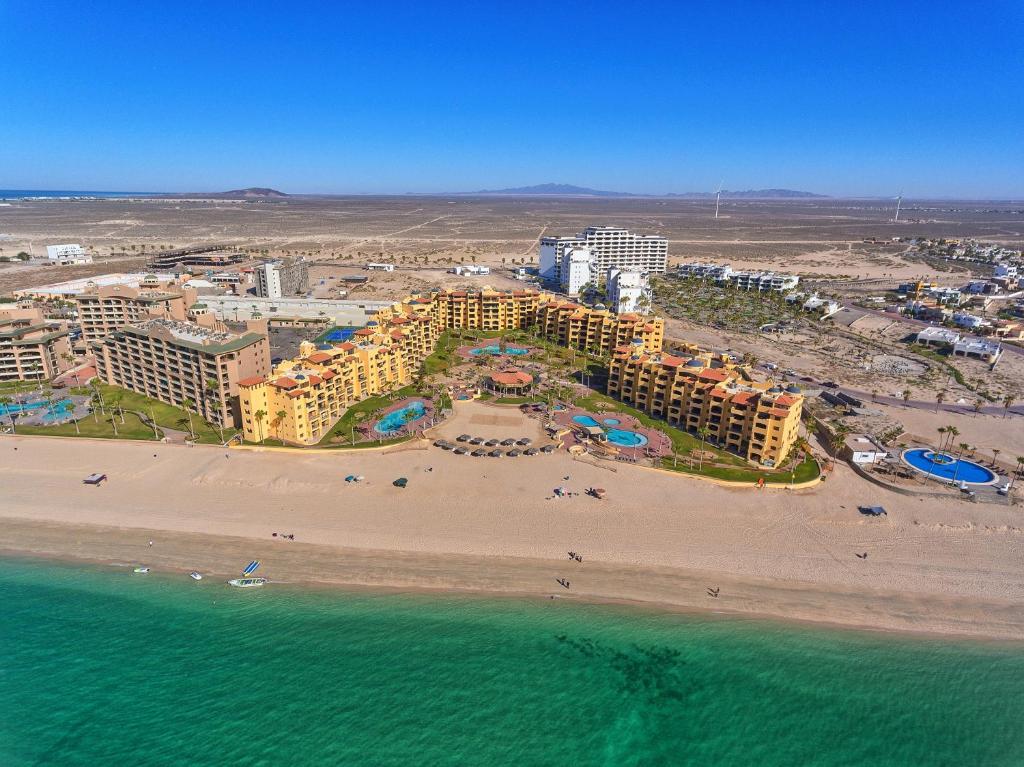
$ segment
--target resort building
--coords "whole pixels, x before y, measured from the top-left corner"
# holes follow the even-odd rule
[[[730,265],[719,265],[711,263],[696,262],[677,265],[677,273],[682,277],[706,280],[712,279],[721,284],[728,284],[738,289],[748,290],[783,292],[796,288],[799,283],[799,276],[786,273],[734,271]]]
[[[783,387],[747,381],[735,366],[706,354],[687,358],[664,354],[647,354],[636,343],[619,347],[613,355],[609,371],[608,394],[694,434],[704,427],[708,430],[707,441],[743,456],[750,461],[769,466],[779,466],[792,449],[798,436],[803,397],[796,386]]]
[[[296,260],[289,263],[281,261],[268,262],[260,265],[255,269],[256,283],[256,295],[265,298],[277,299],[287,296],[292,296],[305,293],[309,288],[308,267],[304,260]]]
[[[153,316],[163,316],[175,320],[186,320],[186,309],[195,302],[196,292],[188,288],[178,287],[173,283],[166,287],[157,287],[156,277],[149,285],[145,281],[137,289],[124,285],[95,286],[74,296],[83,338],[86,342],[97,340],[127,325],[139,322]]]
[[[577,296],[584,287],[597,281],[594,272],[595,260],[589,248],[585,247],[575,247],[565,249],[560,272],[560,285],[563,292],[570,296]]]
[[[81,293],[93,290],[97,287],[103,287],[113,285],[123,285],[134,288],[154,282],[161,284],[173,282],[176,277],[170,273],[149,274],[139,272],[135,273],[111,273],[46,285],[26,288],[14,291],[13,295],[18,298],[33,298],[43,300],[55,299],[68,300]]]
[[[67,265],[88,264],[93,262],[92,256],[85,251],[80,244],[64,244],[62,245],[50,245],[46,247],[48,261],[62,265]]]
[[[631,313],[645,310],[650,305],[651,295],[649,280],[645,273],[634,271],[623,270],[613,266],[608,270],[605,282],[607,295],[607,304],[611,310],[617,313]]]
[[[0,381],[31,380],[48,380],[71,368],[71,352],[66,324],[62,322],[47,321],[38,308],[12,308],[0,310]]]
[[[533,290],[497,291],[486,287],[480,291],[441,291],[429,297],[418,298],[420,302],[431,306],[432,315],[440,327],[446,329],[473,329],[493,331],[529,328],[536,320],[538,310],[542,302],[553,299],[551,295]]]
[[[210,326],[160,317],[128,325],[91,344],[96,359],[98,376],[107,383],[125,388],[180,408],[186,402],[208,422],[222,426],[238,425],[238,381],[255,376],[265,376],[270,369],[270,353],[264,323],[254,323],[242,334],[227,332],[220,326]]]
[[[239,252],[232,252],[229,246],[221,245],[204,245],[164,251],[152,255],[148,268],[153,269],[188,270],[190,268],[202,270],[238,264],[247,260],[246,256]]]
[[[600,355],[610,354],[615,348],[627,345],[637,345],[648,353],[661,351],[664,340],[664,319],[633,314],[615,314],[605,309],[594,309],[573,303],[552,301],[544,304],[538,309],[536,322],[538,334],[561,345]]]
[[[542,237],[540,241],[539,273],[542,278],[559,283],[563,281],[562,272],[566,251],[579,248],[588,248],[594,259],[593,273],[599,278],[603,277],[611,266],[651,273],[665,273],[667,266],[667,239],[661,236],[636,234],[619,227],[600,226],[587,228],[577,236],[556,236]]]

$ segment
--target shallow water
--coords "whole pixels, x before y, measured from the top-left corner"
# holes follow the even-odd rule
[[[32,561],[0,560],[0,764],[267,765],[298,764],[637,765],[1015,765],[1024,763],[1024,647],[796,627],[757,621],[674,615],[572,603],[300,590],[283,585],[239,592],[209,578],[195,583],[183,575],[132,575],[128,568],[81,568]]]

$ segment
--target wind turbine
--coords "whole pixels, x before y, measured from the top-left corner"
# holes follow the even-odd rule
[[[721,194],[724,181],[720,182],[719,186],[716,192],[716,198],[715,219],[719,219],[719,210]]]
[[[895,215],[893,221],[898,222],[902,199],[903,194],[902,189],[896,198],[897,204]]]

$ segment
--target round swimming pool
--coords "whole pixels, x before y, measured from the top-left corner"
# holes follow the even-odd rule
[[[927,476],[942,481],[982,485],[994,483],[997,478],[995,473],[977,463],[945,453],[938,453],[921,447],[903,451],[902,460]]]
[[[374,425],[374,430],[382,434],[392,434],[399,431],[404,426],[424,417],[426,412],[425,404],[421,401],[415,401],[402,408],[388,413]]]
[[[612,418],[606,418],[602,420],[602,424],[609,426],[617,426],[622,422],[618,419]]]

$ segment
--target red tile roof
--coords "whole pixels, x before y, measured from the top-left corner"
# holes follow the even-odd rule
[[[371,336],[376,332],[372,329],[368,328],[364,328],[357,331],[355,331],[354,335],[362,336],[366,337],[367,336]]]
[[[304,392],[301,390],[291,391],[287,392],[287,396],[291,398],[298,398],[303,396]]]
[[[324,379],[319,376],[315,375],[310,375],[308,378],[309,383],[312,385],[316,385],[321,383]]]
[[[332,357],[333,356],[325,352],[317,352],[306,358],[311,362],[315,364],[322,364],[331,360]]]
[[[337,347],[345,351],[350,351],[355,350],[356,346],[350,342],[344,342],[340,344]]]
[[[730,377],[724,370],[707,368],[702,370],[698,377],[705,380],[721,382],[726,380]]]
[[[251,376],[238,381],[238,386],[245,386],[245,387],[258,385],[264,382],[266,378],[259,376]]]
[[[333,371],[328,369],[323,372],[322,376],[324,380],[330,380],[336,376],[336,373]]]
[[[495,372],[490,375],[491,380],[496,384],[508,386],[521,386],[533,383],[533,376],[522,371],[512,371],[510,372]]]
[[[661,365],[668,367],[677,367],[685,362],[684,358],[673,356],[674,355],[663,354],[661,358]]]
[[[296,380],[286,377],[281,377],[270,383],[270,384],[282,389],[291,389],[299,385]]]
[[[789,395],[784,394],[779,396],[776,400],[776,404],[785,407],[795,404],[798,400],[797,398]]]
[[[732,399],[733,404],[747,404],[753,399],[757,397],[757,392],[738,392]]]

